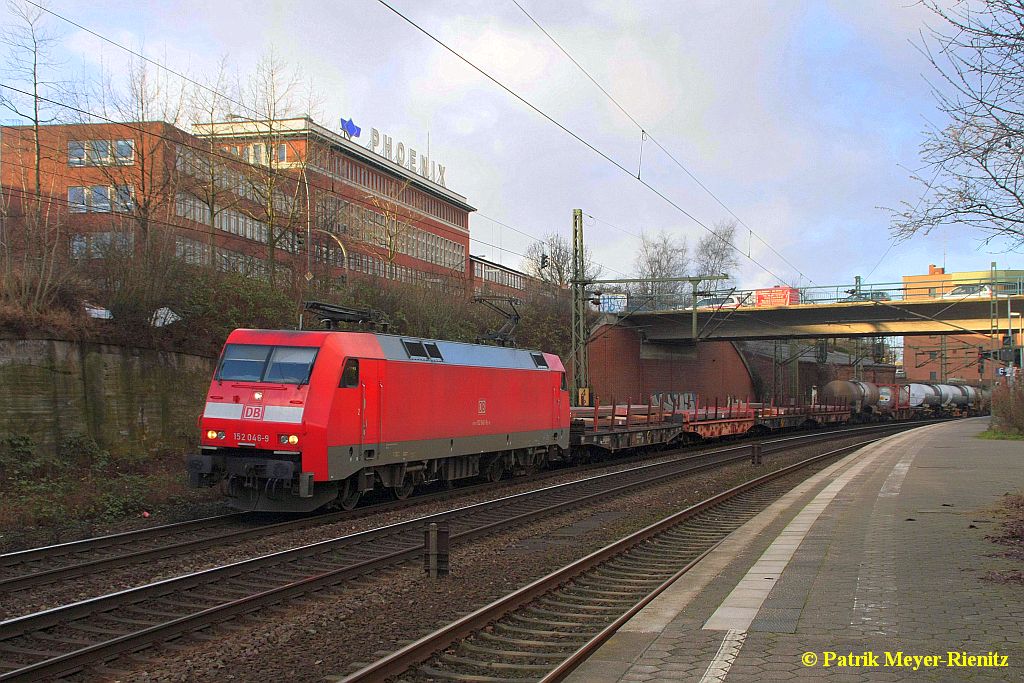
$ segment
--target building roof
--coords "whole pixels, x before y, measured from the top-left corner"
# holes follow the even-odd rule
[[[469,256],[471,262],[479,262],[487,265],[496,268],[532,279],[537,279],[532,276],[524,272],[489,260],[480,256],[472,255]]]
[[[273,121],[275,135],[299,137],[314,136],[360,161],[384,171],[410,181],[411,185],[468,212],[476,211],[475,207],[468,204],[466,198],[380,155],[374,153],[366,148],[327,128],[318,124],[308,117],[297,117]],[[264,120],[240,119],[209,124],[194,124],[193,133],[201,137],[230,138],[242,138],[261,134],[257,126],[268,126],[272,122]]]

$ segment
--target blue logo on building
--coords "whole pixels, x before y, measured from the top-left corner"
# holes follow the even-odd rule
[[[340,121],[341,129],[350,137],[359,137],[361,130],[361,128],[355,125],[353,119],[346,120],[342,118]]]

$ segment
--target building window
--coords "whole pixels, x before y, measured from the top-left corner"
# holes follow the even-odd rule
[[[934,370],[929,373],[929,381],[933,381],[937,380],[937,374]]]
[[[81,141],[70,141],[68,144],[68,166],[84,166],[86,154],[85,153],[85,142]]]
[[[120,165],[130,165],[134,163],[134,140],[117,140],[114,144],[115,157],[114,162]]]
[[[119,185],[113,187],[114,211],[124,213],[133,210],[133,187],[130,185]]]
[[[252,162],[256,164],[263,164],[263,144],[256,144],[252,146]]]
[[[87,142],[87,159],[89,165],[104,165],[108,163],[110,156],[111,143],[106,140],[91,140]]]
[[[287,158],[287,149],[286,144],[283,143],[278,145],[278,162],[285,162]]]
[[[109,187],[105,186],[91,186],[89,194],[89,210],[93,212],[110,212],[111,208]]]
[[[124,252],[130,251],[133,247],[134,242],[132,233],[114,232],[98,232],[72,235],[70,245],[72,258],[78,259],[83,258],[101,258],[106,256],[113,250]]]
[[[936,359],[938,355],[936,351],[930,351],[929,354],[929,359],[932,360]]]
[[[87,207],[85,191],[85,187],[79,186],[72,186],[68,188],[68,201],[70,213],[83,213],[87,211]]]

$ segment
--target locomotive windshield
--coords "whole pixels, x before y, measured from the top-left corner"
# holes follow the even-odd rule
[[[257,382],[261,381],[291,384],[304,384],[308,382],[318,348],[236,344],[229,344],[225,349],[217,375],[218,380]]]

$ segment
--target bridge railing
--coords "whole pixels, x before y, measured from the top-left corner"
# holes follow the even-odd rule
[[[790,300],[799,305],[915,301],[934,299],[950,301],[999,298],[1024,295],[1024,277],[999,276],[994,278],[915,280],[905,282],[857,283],[795,288],[788,290],[795,293]],[[622,314],[638,312],[691,311],[694,305],[692,295],[687,292],[661,292],[657,293],[629,293],[616,310],[606,311]],[[717,310],[724,313],[739,308],[753,307],[757,304],[759,290],[742,289],[702,292],[697,296],[698,310],[704,312]]]

